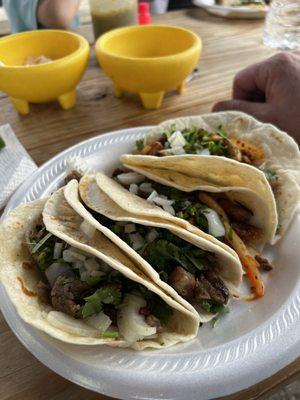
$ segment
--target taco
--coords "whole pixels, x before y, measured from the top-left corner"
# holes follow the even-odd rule
[[[300,196],[299,184],[300,180],[300,155],[297,143],[288,135],[272,125],[259,122],[250,116],[239,112],[222,112],[203,115],[180,118],[166,121],[151,130],[145,139],[137,141],[137,153],[145,155],[160,156],[190,154],[214,158],[221,157],[223,161],[224,179],[226,166],[231,159],[241,164],[241,168],[247,164],[260,170],[264,173],[272,188],[277,206],[278,218],[277,237],[272,239],[272,244],[285,233],[294,215]],[[208,158],[205,172],[209,173],[211,163]]]
[[[144,260],[145,272],[147,271],[152,280],[158,283],[159,278],[164,284],[160,283],[161,288],[171,287],[175,292],[196,309],[199,314],[201,322],[206,322],[225,311],[230,298],[239,296],[239,290],[243,272],[237,256],[234,252],[225,250],[211,241],[209,235],[197,235],[176,224],[165,216],[161,209],[161,216],[151,214],[152,205],[144,200],[134,196],[113,180],[101,173],[94,176],[84,176],[81,180],[79,186],[81,199],[101,225],[105,226],[120,240],[118,245],[127,248],[127,253],[133,256],[135,254]],[[143,216],[137,211],[141,206],[147,210]],[[66,191],[71,184],[75,185],[75,180],[66,186]],[[72,207],[76,206],[72,202]]]
[[[268,270],[272,268],[268,261],[259,254],[267,242],[273,242],[277,227],[277,217],[276,206],[271,188],[262,172],[248,165],[241,166],[235,161],[229,159],[223,169],[224,159],[207,156],[172,156],[164,157],[125,155],[120,158],[128,172],[118,169],[114,174],[115,179],[132,193],[143,198],[167,212],[173,221],[191,231],[195,231],[195,226],[205,233],[209,234],[221,243],[226,243],[237,253],[254,289],[257,296],[261,297],[264,293],[264,286],[259,273],[260,266]],[[160,211],[157,209],[151,212],[155,215]]]
[[[137,267],[130,257],[101,232],[94,228],[72,209],[65,199],[63,189],[59,189],[48,201],[42,200],[27,204],[16,209],[6,218],[0,228],[1,249],[0,266],[0,279],[22,319],[33,326],[64,342],[83,345],[108,345],[114,347],[131,347],[137,350],[147,348],[161,348],[193,339],[198,332],[199,319],[196,313],[184,307],[156,285]]]

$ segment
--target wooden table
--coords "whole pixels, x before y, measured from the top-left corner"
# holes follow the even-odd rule
[[[93,55],[88,69],[78,89],[78,104],[76,108],[67,112],[61,110],[58,104],[32,106],[30,115],[23,117],[17,114],[6,96],[0,93],[0,124],[10,123],[18,137],[34,160],[39,165],[69,146],[98,134],[129,127],[155,124],[169,118],[208,112],[216,101],[228,98],[231,92],[232,79],[237,71],[250,64],[266,58],[273,52],[262,44],[262,31],[263,25],[261,21],[243,21],[218,19],[196,9],[174,12],[155,18],[155,22],[181,25],[198,33],[203,38],[204,50],[199,65],[199,75],[188,84],[186,92],[181,96],[173,92],[166,96],[161,109],[152,111],[144,111],[137,96],[129,95],[120,100],[114,97],[111,83],[98,67]],[[80,388],[58,376],[38,362],[17,340],[0,314],[0,400],[54,400],[70,399],[74,400],[105,399],[105,397]],[[294,378],[300,372],[300,361],[296,359],[294,363],[267,380],[245,391],[228,397],[232,400],[258,399],[281,383]],[[78,29],[93,45],[91,26],[87,23]]]

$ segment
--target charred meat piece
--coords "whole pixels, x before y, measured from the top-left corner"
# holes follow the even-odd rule
[[[147,199],[149,197],[149,193],[143,192],[142,190],[138,190],[138,196],[144,199]]]
[[[243,241],[247,243],[250,243],[259,239],[262,235],[263,234],[262,229],[253,226],[245,223],[233,222],[232,225],[233,230],[234,230]]]
[[[157,328],[157,332],[160,332],[162,329],[161,323],[160,323],[159,319],[152,314],[150,308],[147,306],[145,307],[140,308],[139,313],[139,314],[144,316],[147,324],[152,327],[156,327]]]
[[[256,261],[260,264],[260,266],[263,270],[268,271],[272,270],[273,268],[272,266],[267,259],[262,257],[261,255],[257,254],[255,257]]]
[[[152,145],[147,145],[142,152],[143,154],[156,156],[160,154],[159,153],[163,148],[164,147],[162,143],[160,141],[156,141],[151,144]]]
[[[199,279],[199,280],[203,285],[205,289],[209,294],[211,299],[212,300],[218,304],[226,304],[228,301],[229,297],[229,293],[228,289],[220,278],[211,270],[208,270],[204,272],[204,273]]]
[[[145,317],[150,315],[151,313],[150,309],[147,305],[146,307],[141,307],[139,311],[139,314],[145,316]]]
[[[248,222],[252,216],[252,212],[240,204],[238,204],[227,199],[223,198],[220,198],[218,202],[223,209],[229,217],[231,219],[235,221],[242,222]]]
[[[74,179],[78,181],[79,182],[82,177],[80,173],[74,170],[72,171],[66,176],[64,180],[65,184],[67,184],[72,180]]]
[[[83,294],[89,289],[89,285],[85,282],[72,278],[67,278],[62,275],[57,278],[52,288],[51,293],[51,299],[52,305],[55,310],[63,312],[76,318],[78,316],[78,312],[80,308],[80,302]]]
[[[158,333],[161,332],[162,328],[160,321],[158,318],[151,314],[145,317],[145,319],[146,323],[150,326],[152,327],[156,327]]]
[[[211,298],[202,281],[198,279],[196,280],[196,284],[194,292],[194,300],[196,303],[200,302],[204,300],[210,300]]]
[[[40,281],[37,286],[37,295],[40,302],[47,305],[51,305],[51,290],[50,286],[41,281]]]
[[[240,151],[242,155],[242,161],[248,163],[246,164],[256,165],[260,163],[264,160],[264,152],[261,148],[254,144],[246,141],[243,141],[239,139],[231,139],[232,143],[233,141]]]
[[[188,300],[192,300],[194,297],[194,292],[196,284],[196,280],[194,276],[190,273],[178,265],[171,273],[169,276],[169,278],[168,282],[177,292],[179,294],[184,298]]]
[[[27,242],[30,242],[30,240],[34,240],[37,242],[41,240],[48,232],[47,232],[42,220],[42,217],[41,217],[33,228],[29,231],[26,240],[27,238]]]
[[[226,304],[229,297],[229,291],[223,282],[213,271],[209,270],[202,272],[198,279],[197,279],[189,272],[178,266],[172,272],[169,277],[168,283],[186,300],[198,303],[204,300],[211,300],[218,304]]]
[[[113,325],[116,326],[117,326],[117,310],[115,306],[111,304],[103,304],[103,311],[111,320]]]
[[[229,154],[231,158],[237,161],[241,161],[242,159],[242,155],[240,151],[236,145],[228,139],[224,137],[223,142],[226,146]]]

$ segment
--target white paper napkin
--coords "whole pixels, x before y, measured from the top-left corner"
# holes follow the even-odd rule
[[[36,165],[18,140],[9,124],[0,126],[0,136],[5,143],[5,147],[0,152],[0,210],[4,207],[12,194],[23,182],[25,179],[37,169]]]

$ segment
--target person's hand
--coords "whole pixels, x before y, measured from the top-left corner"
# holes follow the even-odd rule
[[[263,62],[252,65],[237,74],[234,80],[233,87],[233,99],[216,103],[212,111],[236,110],[241,111],[252,115],[262,122],[268,122],[273,124],[290,134],[300,143],[300,55],[296,53],[280,53]]]

